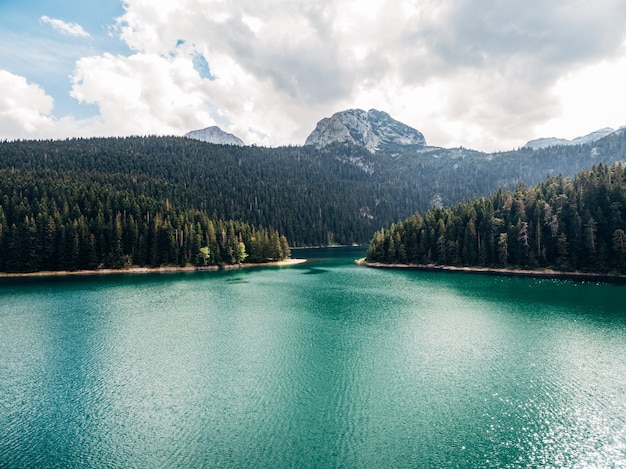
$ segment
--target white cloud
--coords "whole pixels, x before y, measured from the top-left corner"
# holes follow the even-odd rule
[[[98,105],[100,111],[101,133],[111,135],[180,134],[182,129],[191,129],[203,125],[212,125],[214,121],[209,112],[210,106],[207,85],[210,81],[202,79],[194,68],[191,58],[181,57],[167,58],[153,54],[138,54],[127,57],[106,54],[101,56],[86,57],[79,60],[73,78],[72,96],[80,102]]]
[[[560,110],[550,119],[538,126],[534,135],[549,136],[572,139],[603,127],[611,127],[616,129],[626,124],[626,91],[626,57],[614,62],[606,61],[574,71],[566,75],[557,82],[553,89],[554,96],[560,103]],[[589,128],[589,120],[597,124],[595,128]]]
[[[86,38],[91,38],[90,34],[85,31],[79,24],[73,23],[69,23],[58,19],[54,19],[47,16],[42,16],[40,19],[41,22],[50,26],[57,31],[62,34],[75,37]]]
[[[116,21],[117,36],[134,51],[130,57],[108,54],[94,55],[78,60],[72,78],[72,94],[79,102],[95,104],[101,113],[95,120],[74,122],[81,134],[90,131],[98,135],[155,134],[183,134],[189,130],[216,124],[249,142],[264,145],[301,144],[319,119],[346,108],[378,108],[422,131],[430,144],[445,146],[461,145],[484,150],[503,150],[519,146],[546,128],[566,137],[563,126],[575,124],[559,115],[579,115],[578,124],[590,131],[605,125],[603,117],[611,115],[610,124],[623,118],[616,100],[607,99],[605,95],[622,96],[623,80],[610,79],[611,74],[623,78],[621,64],[626,56],[624,49],[626,11],[623,0],[572,1],[529,0],[523,4],[500,2],[487,7],[479,0],[370,1],[244,0],[229,2],[221,0],[124,0],[125,14]],[[603,83],[602,93],[593,92],[592,79]],[[593,78],[574,79],[588,69]],[[58,28],[70,31],[69,23],[60,22]],[[66,125],[68,120],[57,121],[56,125]]]
[[[24,77],[15,75],[4,70],[0,70],[0,89],[8,91],[0,95],[0,138],[31,138],[39,135],[42,130],[49,129],[55,124],[51,115],[53,107],[53,99],[49,96],[37,85],[29,83]]]
[[[77,120],[71,117],[66,117],[58,119],[53,115],[54,101],[39,85],[30,83],[23,77],[0,69],[0,90],[9,90],[0,96],[0,139],[52,139],[56,138],[85,137],[94,135],[94,127],[91,120]]]
[[[223,73],[217,80],[203,79],[193,65],[193,53],[165,56],[155,54],[139,53],[129,57],[107,54],[79,59],[73,78],[72,96],[82,103],[96,104],[99,109],[99,119],[88,124],[96,135],[142,135],[153,134],[180,135],[190,130],[217,124],[223,129],[236,134],[246,142],[269,146],[278,143],[271,137],[285,131],[293,131],[297,124],[281,118],[286,111],[297,113],[295,109],[290,110],[288,101],[282,107],[275,104],[280,99],[270,85],[265,88],[227,56],[214,56],[213,65]]]
[[[504,3],[486,9],[476,0],[457,0],[446,5],[437,0],[422,0],[419,5],[406,1],[390,4],[381,0],[354,3],[347,0],[331,2],[278,2],[274,0],[227,2],[216,0],[182,0],[157,6],[149,0],[126,0],[126,13],[119,21],[120,35],[139,54],[168,55],[180,38],[204,55],[216,80],[205,89],[222,114],[240,132],[248,128],[248,138],[267,133],[271,144],[302,143],[318,119],[349,107],[377,107],[425,132],[428,142],[445,146],[462,145],[488,150],[512,148],[559,110],[559,100],[566,99],[551,92],[556,81],[572,70],[604,59],[614,61],[624,34],[622,26],[626,12],[619,0],[580,3],[574,10],[564,1],[529,0],[523,7]]]

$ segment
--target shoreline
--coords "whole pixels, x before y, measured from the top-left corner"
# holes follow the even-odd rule
[[[100,275],[123,274],[167,273],[189,272],[228,270],[235,270],[244,268],[263,267],[282,267],[295,265],[307,262],[307,259],[285,259],[287,260],[262,263],[248,263],[218,266],[189,266],[181,267],[177,266],[151,267],[132,267],[117,269],[104,269],[88,270],[66,271],[43,271],[23,273],[0,273],[0,278],[13,278],[46,277],[81,276]]]
[[[530,270],[480,267],[453,266],[429,264],[388,264],[377,262],[368,262],[363,259],[355,261],[358,265],[375,268],[399,269],[431,271],[459,272],[484,274],[513,277],[542,278],[567,280],[590,281],[602,281],[614,283],[626,283],[626,275],[590,272],[586,272],[574,271],[570,272],[551,269],[528,269]]]
[[[311,249],[332,248],[330,249],[339,248],[347,248],[354,247],[352,248],[360,247],[367,248],[368,245],[364,244],[363,245],[357,244],[335,244],[331,245],[322,245],[304,246],[300,246],[290,247],[291,250],[304,250]]]

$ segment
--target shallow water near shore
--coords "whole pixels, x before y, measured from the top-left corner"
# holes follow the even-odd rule
[[[517,467],[521,466],[618,467],[626,465],[626,286],[442,272],[397,271],[359,267],[352,261],[364,255],[364,248],[294,250],[293,257],[310,259],[306,264],[232,271],[50,278],[0,279],[0,467]]]

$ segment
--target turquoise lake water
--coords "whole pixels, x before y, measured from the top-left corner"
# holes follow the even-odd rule
[[[34,279],[0,279],[0,468],[69,467],[385,468],[390,467],[626,467],[626,286],[456,273],[381,270],[355,266],[353,260],[364,255],[363,248],[294,250],[293,257],[310,257],[310,262],[298,266],[231,271]]]

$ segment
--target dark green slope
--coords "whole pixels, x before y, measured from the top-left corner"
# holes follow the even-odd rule
[[[167,198],[155,199],[142,193],[143,183],[121,189],[118,183],[123,177],[93,178],[81,173],[56,174],[52,171],[42,171],[39,175],[29,171],[0,169],[0,272],[23,272],[119,268],[131,265],[148,266],[174,265],[179,266],[193,265],[200,266],[273,261],[289,257],[290,252],[286,239],[275,230],[252,226],[244,222],[219,219],[197,209],[175,207]]]
[[[575,270],[599,272],[626,273],[626,219],[622,213],[626,204],[626,176],[623,164],[599,164],[576,174],[573,178],[551,177],[531,188],[521,184],[515,191],[500,190],[488,198],[478,198],[447,208],[442,207],[429,210],[422,216],[418,213],[376,233],[371,241],[367,255],[367,261],[394,264],[429,264],[463,266],[521,268],[551,267],[560,270]]]
[[[256,148],[213,145],[185,139],[148,137],[143,138],[73,140],[61,142],[13,142],[0,144],[0,168],[31,174],[35,177],[66,177],[89,184],[107,183],[122,191],[130,190],[159,200],[166,199],[175,206],[197,208],[224,219],[244,220],[252,225],[272,226],[288,237],[292,245],[365,242],[377,227],[413,210],[415,199],[402,187],[381,179],[378,173],[372,175],[362,169],[361,164],[379,164],[370,153],[357,147],[342,148],[340,159],[331,150],[319,151],[312,147]]]
[[[116,191],[133,193],[165,202],[179,209],[203,210],[216,219],[241,220],[255,226],[273,227],[286,236],[291,245],[347,244],[367,242],[375,230],[439,203],[449,205],[478,196],[487,195],[502,187],[514,188],[520,182],[533,184],[542,180],[549,174],[571,175],[596,163],[626,160],[626,135],[613,135],[589,145],[487,154],[469,150],[395,146],[389,145],[375,154],[356,146],[337,144],[321,149],[312,146],[271,148],[224,146],[171,137],[147,137],[5,142],[0,144],[0,167],[4,178],[11,174],[28,175],[36,180],[47,176],[48,181],[66,178],[89,187],[94,184],[108,185]]]

